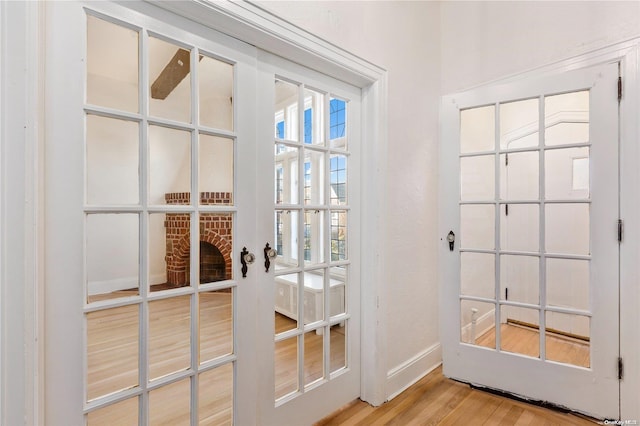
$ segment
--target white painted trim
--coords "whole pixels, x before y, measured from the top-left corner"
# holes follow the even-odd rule
[[[384,297],[384,284],[387,271],[384,255],[384,249],[387,245],[386,235],[387,225],[385,213],[387,188],[386,167],[388,129],[387,116],[387,74],[383,73],[379,80],[363,90],[362,103],[362,132],[361,185],[362,191],[361,200],[361,248],[361,352],[362,356],[361,367],[361,399],[375,406],[381,405],[386,399],[386,374],[388,337],[386,331],[386,301]]]
[[[295,58],[297,63],[360,87],[364,87],[377,81],[385,71],[374,64],[350,53],[273,14],[267,10],[249,1],[228,1],[195,0],[188,2],[153,2],[153,4],[248,43],[268,52],[290,59]]]
[[[382,257],[386,246],[386,223],[384,215],[386,200],[387,98],[387,72],[380,67],[354,55],[274,15],[268,11],[248,1],[224,2],[215,2],[207,0],[196,0],[189,2],[158,2],[153,4],[253,45],[261,49],[351,84],[363,89],[362,104],[362,134],[363,146],[369,149],[362,151],[362,212],[361,233],[362,237],[361,288],[362,333],[361,338],[362,368],[361,399],[375,405],[381,405],[386,399],[386,359],[385,304],[383,286],[386,268]]]
[[[4,229],[5,219],[4,207],[5,203],[4,178],[4,168],[3,164],[4,160],[5,142],[4,132],[6,120],[4,115],[5,107],[5,81],[6,51],[7,49],[5,45],[7,24],[5,18],[6,14],[5,10],[6,6],[6,1],[0,4],[0,133],[0,165],[0,231],[1,235],[5,235]],[[6,386],[4,368],[4,350],[5,346],[4,317],[5,285],[6,281],[4,273],[5,269],[4,244],[0,242],[0,423],[6,423],[6,419],[4,415],[6,411],[4,408],[5,402],[4,398]]]
[[[0,216],[3,235],[1,297],[2,323],[11,327],[2,327],[2,370],[0,424],[41,424],[42,360],[43,336],[41,332],[41,296],[39,259],[41,252],[42,225],[38,210],[42,194],[39,190],[41,140],[40,127],[43,117],[41,110],[41,79],[43,63],[41,59],[41,24],[43,4],[35,2],[0,2],[1,20],[0,71],[2,86],[0,95],[1,115],[2,183]]]
[[[621,419],[640,419],[640,360],[637,355],[640,344],[640,309],[640,290],[637,279],[640,275],[640,202],[638,195],[640,191],[640,145],[640,41],[639,38],[622,59],[623,94],[620,112],[621,118],[620,130],[621,144],[620,152],[621,164],[621,202],[620,209],[621,217],[624,221],[624,234],[620,256],[621,269],[620,276],[620,321],[620,348],[625,367],[624,377],[621,383]]]
[[[122,290],[126,290],[139,287],[140,280],[138,276],[133,276],[131,277],[127,277],[109,280],[96,281],[88,282],[87,286],[89,295],[104,294]],[[166,274],[154,274],[156,275],[151,275],[149,281],[151,285],[166,282]]]
[[[390,370],[387,375],[387,388],[390,392],[385,400],[390,400],[394,398],[442,364],[442,354],[441,345],[437,343]]]

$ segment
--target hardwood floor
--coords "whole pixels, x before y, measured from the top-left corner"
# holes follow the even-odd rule
[[[542,408],[472,389],[466,385],[444,378],[439,368],[390,402],[375,408],[361,401],[355,401],[316,425],[385,425],[520,424],[524,425],[555,424],[571,425],[592,424],[588,419]],[[139,383],[139,305],[131,305],[92,312],[87,315],[87,372],[88,376],[87,391],[90,400],[124,389],[134,389]],[[189,295],[149,302],[149,379],[156,380],[166,375],[187,370],[191,364],[190,344],[191,304]],[[198,358],[202,363],[233,352],[231,292],[202,292],[199,297]],[[322,351],[325,336],[311,331],[304,335],[305,364],[304,383],[298,384],[298,337],[290,338],[276,344],[276,396],[283,396],[321,377],[324,366]],[[201,425],[230,425],[232,420],[233,394],[233,368],[231,363],[199,374],[199,416]],[[149,393],[150,425],[189,425],[191,384],[188,377],[168,385],[159,387]],[[111,406],[91,412],[88,416],[88,425],[138,424],[138,398],[133,397]],[[533,356],[537,355],[539,337],[537,330],[505,324],[501,327],[503,348]],[[563,354],[563,361],[581,365],[588,361],[588,344],[553,337],[547,341],[547,352]],[[330,370],[334,371],[345,366],[345,329],[335,325],[330,331]],[[296,328],[295,321],[275,313],[275,332]],[[477,338],[478,345],[496,346],[492,331]]]
[[[557,334],[547,331],[546,336],[546,355],[547,359],[559,362],[585,367],[590,367],[590,349],[589,342]],[[501,332],[501,350],[509,352],[521,354],[534,357],[539,357],[540,349],[540,338],[538,330],[508,323],[503,323],[500,328]],[[495,329],[492,328],[477,339],[476,344],[484,347],[495,348]]]
[[[139,382],[139,361],[140,353],[139,324],[140,314],[138,305],[129,305],[87,313],[87,392],[89,400],[105,396],[117,391],[136,388]],[[148,354],[149,360],[148,376],[151,382],[168,375],[186,371],[191,365],[191,296],[179,296],[149,302]],[[197,313],[199,317],[198,336],[199,362],[205,362],[233,353],[232,294],[226,291],[200,292]],[[284,396],[323,377],[324,361],[323,355],[324,335],[311,331],[304,334],[304,383],[298,384],[298,340],[297,336],[277,343],[275,353],[276,397]],[[232,423],[233,393],[233,368],[231,363],[200,373],[198,382],[199,390],[198,408],[201,425],[228,425]],[[189,377],[168,385],[159,387],[149,393],[150,425],[188,425],[191,406],[190,397],[191,391]],[[136,425],[138,416],[138,399],[134,397],[114,405],[93,411],[88,416],[88,425]],[[330,329],[330,371],[336,371],[345,366],[345,329],[337,324]],[[275,331],[280,332],[297,328],[296,322],[282,315],[275,313]],[[129,294],[102,295],[94,300],[103,300]]]
[[[595,425],[595,421],[578,415],[551,410],[471,388],[467,385],[443,377],[441,367],[439,367],[392,400],[378,407],[374,407],[360,400],[354,401],[336,412],[316,423],[315,426],[370,426],[393,425],[401,426],[446,425],[584,425]]]

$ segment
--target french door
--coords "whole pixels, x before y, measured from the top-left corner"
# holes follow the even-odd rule
[[[269,319],[260,322],[258,340],[260,348],[268,348],[258,359],[258,371],[271,371],[275,365],[275,374],[265,374],[259,397],[260,423],[266,425],[302,425],[336,410],[347,401],[352,401],[360,396],[359,305],[359,235],[358,231],[359,203],[359,144],[360,90],[260,51],[258,83],[260,98],[258,111],[273,110],[273,115],[257,122],[265,139],[258,144],[258,159],[269,158],[269,162],[258,160],[257,172],[273,183],[272,190],[258,193],[259,205],[267,207],[258,214],[259,241],[272,241],[277,254],[267,274],[260,274],[260,318]]]
[[[258,51],[248,45],[144,3],[129,4],[56,2],[46,5],[46,237],[45,417],[48,425],[144,424],[308,424],[359,395],[359,318],[357,221],[359,92],[349,86]]]
[[[614,63],[550,77],[482,88],[443,99],[442,185],[441,192],[443,211],[440,230],[442,239],[442,331],[444,374],[463,381],[563,406],[601,418],[618,418],[619,396],[618,369],[619,345],[619,265],[618,102],[617,98],[618,64]]]

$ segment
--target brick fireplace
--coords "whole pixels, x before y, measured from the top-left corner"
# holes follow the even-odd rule
[[[231,259],[232,247],[232,213],[200,213],[199,227],[200,237],[200,283],[232,279],[232,263]],[[165,221],[166,241],[166,250],[167,284],[174,287],[186,286],[190,284],[190,215],[186,213],[167,213]],[[201,192],[199,202],[203,205],[230,205],[232,201],[231,192]],[[165,200],[167,204],[177,204],[184,205],[190,203],[190,192],[185,192],[165,194]]]

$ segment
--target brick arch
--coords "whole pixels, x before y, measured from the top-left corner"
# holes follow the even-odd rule
[[[188,273],[190,265],[189,261],[190,251],[190,232],[187,231],[173,247],[172,253],[166,256],[168,282],[175,285],[187,285],[189,281]],[[232,244],[226,239],[213,230],[209,229],[204,229],[199,236],[201,241],[211,244],[219,250],[225,261],[225,279],[231,279],[232,275],[232,261],[231,257],[232,251]]]
[[[171,213],[167,212],[164,225],[165,229],[167,284],[174,286],[183,286],[189,284],[190,222],[192,216],[188,213]],[[231,280],[232,274],[233,214],[229,212],[201,212],[199,216],[199,225],[200,241],[208,243],[217,248],[225,263],[224,277]],[[201,205],[232,205],[232,192],[200,192],[200,201]],[[190,193],[186,192],[165,194],[165,200],[167,204],[173,204],[186,205],[190,204]]]

